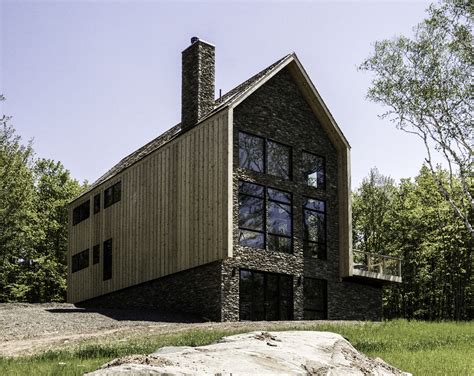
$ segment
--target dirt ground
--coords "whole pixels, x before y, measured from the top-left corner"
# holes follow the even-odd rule
[[[236,328],[244,326],[250,330],[259,330],[262,326],[262,322],[239,322],[227,323],[203,322],[195,317],[152,311],[136,311],[101,309],[96,310],[90,309],[78,308],[71,304],[56,303],[42,304],[28,304],[6,303],[0,305],[0,356],[14,356],[27,355],[71,345],[94,338],[119,338],[136,337],[142,334],[173,333],[194,328],[206,328],[227,329]],[[293,327],[308,325],[308,322],[278,322],[281,327],[289,326]]]

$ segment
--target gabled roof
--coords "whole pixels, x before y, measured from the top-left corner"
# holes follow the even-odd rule
[[[285,67],[293,62],[296,64],[298,72],[307,87],[309,87],[316,100],[322,107],[325,115],[327,115],[339,139],[349,148],[349,144],[340,130],[332,116],[322,100],[298,59],[294,53],[285,56],[234,88],[219,98],[215,100],[214,109],[202,119],[199,121],[201,122],[218,112],[227,107],[235,107],[242,101]],[[181,122],[127,156],[100,177],[79,196],[74,201],[96,188],[99,185],[115,176],[127,168],[176,138],[186,131],[181,128]]]

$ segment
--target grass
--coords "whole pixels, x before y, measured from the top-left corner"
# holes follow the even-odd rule
[[[371,357],[379,357],[396,367],[417,375],[474,375],[474,322],[457,323],[453,322],[444,322],[434,323],[415,321],[396,320],[379,323],[363,323],[359,325],[342,325],[318,323],[284,329],[330,331],[343,335],[360,351]],[[111,342],[87,342],[75,347],[50,351],[32,356],[16,358],[0,358],[1,375],[78,375],[94,370],[111,359],[129,354],[148,354],[163,346],[197,346],[211,343],[224,336],[245,332],[249,330],[241,327],[233,330],[207,329],[196,329],[173,334],[151,335]],[[263,325],[261,330],[283,330],[277,325]]]

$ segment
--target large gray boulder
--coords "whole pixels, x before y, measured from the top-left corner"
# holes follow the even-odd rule
[[[253,332],[226,337],[216,343],[206,346],[194,347],[165,347],[150,355],[144,356],[130,356],[114,360],[89,375],[197,375],[211,374],[228,375],[270,375],[366,375],[410,375],[387,364],[380,359],[371,359],[357,351],[346,339],[336,333],[309,331],[286,331],[284,332]]]

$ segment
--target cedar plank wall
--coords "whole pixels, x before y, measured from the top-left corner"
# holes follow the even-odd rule
[[[230,176],[228,169],[230,153],[228,111],[221,111],[102,184],[71,204],[69,208],[68,296],[68,301],[75,303],[140,283],[231,256],[232,250],[228,240],[232,223],[228,215]],[[103,254],[103,242],[112,237],[112,279],[102,282]],[[104,190],[120,180],[122,184],[122,200],[103,210]],[[71,274],[71,256],[89,248],[89,267]],[[72,209],[90,199],[90,217],[72,227]],[[101,211],[93,215],[93,196],[101,191]],[[92,249],[95,244],[100,244],[100,262],[92,266]]]

